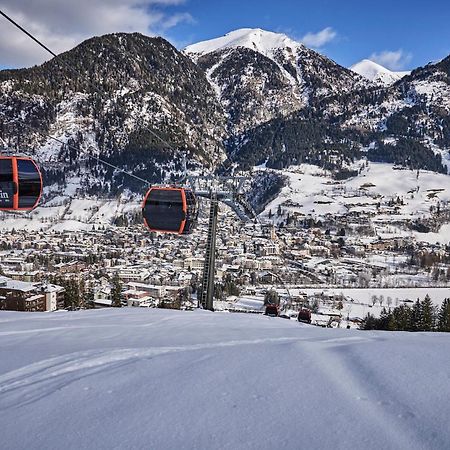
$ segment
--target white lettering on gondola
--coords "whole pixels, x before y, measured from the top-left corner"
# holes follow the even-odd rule
[[[0,199],[2,199],[9,200],[9,196],[7,192],[0,191]]]

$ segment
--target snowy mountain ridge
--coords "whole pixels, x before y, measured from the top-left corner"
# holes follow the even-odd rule
[[[190,170],[201,168],[211,171],[228,155],[245,170],[263,163],[272,168],[281,169],[304,163],[315,164],[332,172],[333,176],[353,176],[347,169],[359,158],[446,173],[443,165],[449,162],[450,134],[450,57],[416,70],[390,86],[374,83],[281,33],[245,28],[215,39],[194,44],[179,52],[164,39],[121,33],[89,39],[75,48],[40,66],[29,69],[0,71],[0,111],[8,117],[2,124],[0,136],[13,151],[20,151],[36,158],[44,168],[44,182],[48,187],[44,201],[55,196],[113,198],[128,190],[141,193],[146,186],[90,159],[87,154],[98,156],[153,183],[172,183],[180,179],[181,161],[177,156],[182,151],[187,152]],[[56,136],[64,145],[41,136],[40,132]],[[83,76],[66,69],[66,63],[78,67]],[[152,130],[167,143],[154,137]],[[377,67],[374,73],[387,72]]]
[[[242,28],[228,33],[221,37],[216,38],[204,41],[187,46],[184,51],[186,54],[191,55],[193,59],[197,59],[202,55],[226,49],[244,47],[258,52],[271,58],[277,50],[284,49],[292,51],[298,48],[304,48],[303,44],[295,41],[284,34],[267,31],[257,28]]]
[[[411,73],[410,71],[392,71],[375,62],[368,59],[363,59],[363,60],[351,66],[350,70],[362,76],[372,82],[377,83],[388,86],[394,83],[402,78],[407,75]]]
[[[328,96],[351,92],[366,87],[367,81],[357,74],[337,64],[333,61],[283,34],[263,30],[259,28],[244,28],[228,33],[224,36],[190,45],[183,51],[204,71],[215,90],[228,118],[228,128],[231,140],[239,140],[244,132],[248,130],[278,117],[284,117],[310,106]]]

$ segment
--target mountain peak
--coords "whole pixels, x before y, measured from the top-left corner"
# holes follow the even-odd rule
[[[410,73],[409,71],[398,72],[392,71],[377,63],[371,60],[367,59],[363,59],[363,60],[351,66],[350,69],[354,72],[373,82],[385,85],[390,85],[394,83]]]
[[[200,42],[189,46],[185,48],[185,52],[192,55],[201,55],[230,48],[245,47],[263,54],[267,56],[272,54],[274,50],[281,48],[293,48],[302,46],[302,44],[291,39],[285,34],[268,31],[258,28],[242,28],[230,32],[221,37],[216,38]]]

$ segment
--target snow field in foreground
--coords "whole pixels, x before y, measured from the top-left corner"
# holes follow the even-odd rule
[[[219,449],[378,448],[439,449],[449,448],[450,432],[448,425],[450,386],[450,340],[448,335],[436,333],[396,333],[317,328],[281,319],[256,315],[138,309],[112,309],[76,312],[44,313],[0,312],[0,418],[2,425],[2,447],[9,449],[151,449]]]

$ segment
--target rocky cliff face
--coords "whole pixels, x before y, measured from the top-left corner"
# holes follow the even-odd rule
[[[284,117],[300,109],[313,106],[322,99],[334,94],[351,92],[366,85],[362,77],[342,67],[325,57],[284,35],[257,29],[244,29],[232,32],[223,37],[195,44],[186,48],[184,52],[193,59],[205,73],[216,90],[219,99],[228,116],[229,133],[234,136],[277,117]]]

